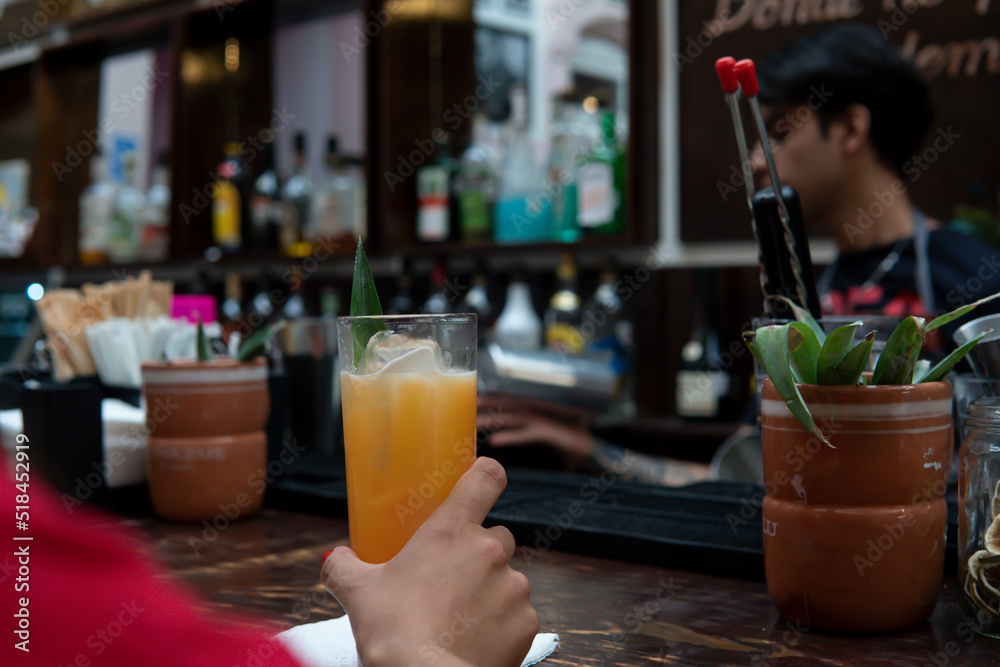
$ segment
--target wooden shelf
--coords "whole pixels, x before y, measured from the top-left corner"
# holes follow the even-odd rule
[[[172,158],[171,261],[151,266],[154,272],[187,277],[206,266],[213,270],[255,271],[259,265],[272,270],[296,261],[273,254],[246,254],[206,263],[202,254],[212,244],[210,206],[182,219],[180,209],[217,166],[225,133],[226,98],[239,101],[239,136],[249,136],[270,123],[275,99],[272,91],[275,30],[353,8],[362,20],[384,7],[384,0],[243,0],[224,5],[225,21],[219,21],[218,5],[206,0],[148,0],[70,16],[66,11],[48,20],[29,43],[37,52],[31,61],[3,71],[4,51],[0,51],[0,84],[30,81],[19,101],[16,129],[0,109],[0,138],[15,137],[6,146],[23,156],[32,156],[31,197],[41,216],[24,258],[0,261],[0,276],[44,277],[47,267],[62,266],[68,276],[109,276],[115,267],[82,267],[77,262],[78,199],[90,180],[85,162],[62,179],[45,166],[63,160],[67,150],[100,123],[98,104],[102,63],[110,56],[153,45],[164,55],[169,73],[169,145]],[[364,51],[366,139],[370,233],[366,246],[375,266],[390,266],[391,257],[402,255],[424,265],[440,255],[460,264],[487,261],[507,268],[524,258],[534,265],[554,266],[559,253],[569,250],[595,258],[602,254],[638,252],[656,240],[656,103],[649,82],[655,80],[655,58],[646,57],[655,49],[655,10],[639,2],[632,3],[630,26],[637,36],[631,55],[633,100],[632,135],[648,139],[629,148],[629,173],[646,175],[629,181],[627,232],[617,235],[586,237],[575,243],[550,242],[521,244],[465,243],[418,244],[413,239],[415,196],[413,178],[397,193],[389,192],[379,175],[392,167],[398,154],[436,126],[429,111],[431,95],[440,95],[443,101],[465,98],[473,81],[472,53],[474,23],[471,0],[466,17],[444,24],[441,57],[450,63],[448,75],[432,92],[432,67],[426,19],[390,22]],[[197,80],[185,75],[185,64],[192,59],[222,59],[224,41],[234,34],[240,38],[242,59],[238,83],[225,89],[219,81]],[[0,28],[17,32],[23,18],[38,11],[34,0],[23,0],[7,6]],[[341,275],[343,262],[334,256],[316,274]],[[125,270],[148,266],[138,262]]]

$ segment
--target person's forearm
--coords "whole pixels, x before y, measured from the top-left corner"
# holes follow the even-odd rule
[[[704,480],[708,478],[708,468],[703,464],[681,461],[638,453],[628,449],[619,447],[595,438],[591,457],[598,465],[615,473],[620,479],[648,484],[670,486],[678,486]]]

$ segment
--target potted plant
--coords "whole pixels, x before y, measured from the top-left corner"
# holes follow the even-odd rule
[[[267,343],[284,322],[262,330],[247,340],[234,357],[213,358],[200,320],[197,335],[197,358],[143,363],[142,372],[146,411],[148,480],[154,511],[162,518],[183,521],[209,520],[222,516],[229,520],[252,515],[260,509],[265,488],[267,445],[264,429],[269,414],[268,369],[263,353]]]
[[[766,494],[763,506],[765,568],[769,596],[783,617],[823,631],[878,632],[898,630],[925,621],[937,603],[942,584],[947,518],[944,496],[953,447],[952,386],[943,378],[980,338],[970,341],[933,366],[918,358],[927,333],[969,312],[986,299],[930,321],[907,316],[891,334],[872,371],[866,374],[875,338],[871,331],[855,346],[860,321],[826,332],[806,311],[786,300],[798,320],[782,326],[768,326],[744,334],[745,343],[768,376],[763,385],[761,412],[762,446]]]

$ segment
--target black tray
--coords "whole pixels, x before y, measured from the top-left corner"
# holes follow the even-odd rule
[[[705,482],[678,488],[656,487],[620,481],[609,471],[602,474],[575,474],[508,468],[508,486],[489,515],[486,525],[506,525],[517,539],[519,553],[530,563],[552,549],[760,581],[764,579],[762,526],[760,505],[764,491],[759,485],[725,482]],[[331,464],[305,460],[267,489],[267,506],[346,517],[346,486],[343,470]],[[956,570],[957,514],[954,497],[950,497],[946,571]]]

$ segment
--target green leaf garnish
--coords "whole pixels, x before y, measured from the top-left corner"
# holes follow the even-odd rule
[[[243,364],[250,361],[264,354],[268,342],[272,339],[275,334],[286,326],[285,320],[279,320],[267,326],[266,326],[247,339],[240,347],[235,359]]]
[[[379,316],[383,314],[368,261],[359,237],[356,252],[349,314],[353,317],[366,316]],[[373,335],[379,331],[387,329],[383,321],[376,320],[362,320],[351,323],[354,352],[353,366],[354,370],[361,364],[369,341]]]
[[[889,337],[876,365],[872,378],[872,385],[888,384],[893,385],[912,384],[914,369],[922,346],[925,322],[924,318],[909,316],[902,321]]]

